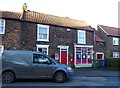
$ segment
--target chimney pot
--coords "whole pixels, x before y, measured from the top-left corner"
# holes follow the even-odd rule
[[[23,11],[26,11],[27,13],[27,4],[25,2],[23,5]]]

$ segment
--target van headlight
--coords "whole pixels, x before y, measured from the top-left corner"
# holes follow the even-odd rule
[[[68,66],[67,65],[67,70],[72,70],[72,68]]]

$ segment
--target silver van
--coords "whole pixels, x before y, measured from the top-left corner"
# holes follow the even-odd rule
[[[52,79],[56,82],[60,82],[58,83],[64,82],[68,79],[70,79],[73,75],[73,71],[71,67],[63,64],[58,63],[53,59],[46,55],[40,52],[34,51],[15,50],[5,50],[2,54],[2,82],[5,83],[10,83],[14,81],[16,79]]]

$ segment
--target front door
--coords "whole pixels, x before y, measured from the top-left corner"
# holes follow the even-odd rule
[[[64,46],[60,47],[60,63],[64,64],[68,64],[68,47],[66,46],[62,47]]]
[[[63,64],[67,64],[67,51],[61,51],[61,63]]]

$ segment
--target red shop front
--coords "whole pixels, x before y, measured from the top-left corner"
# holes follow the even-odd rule
[[[75,67],[91,67],[92,66],[93,52],[93,46],[83,45],[75,45],[74,48],[75,48],[74,51],[75,49],[74,53],[75,51],[74,59],[74,63]]]

